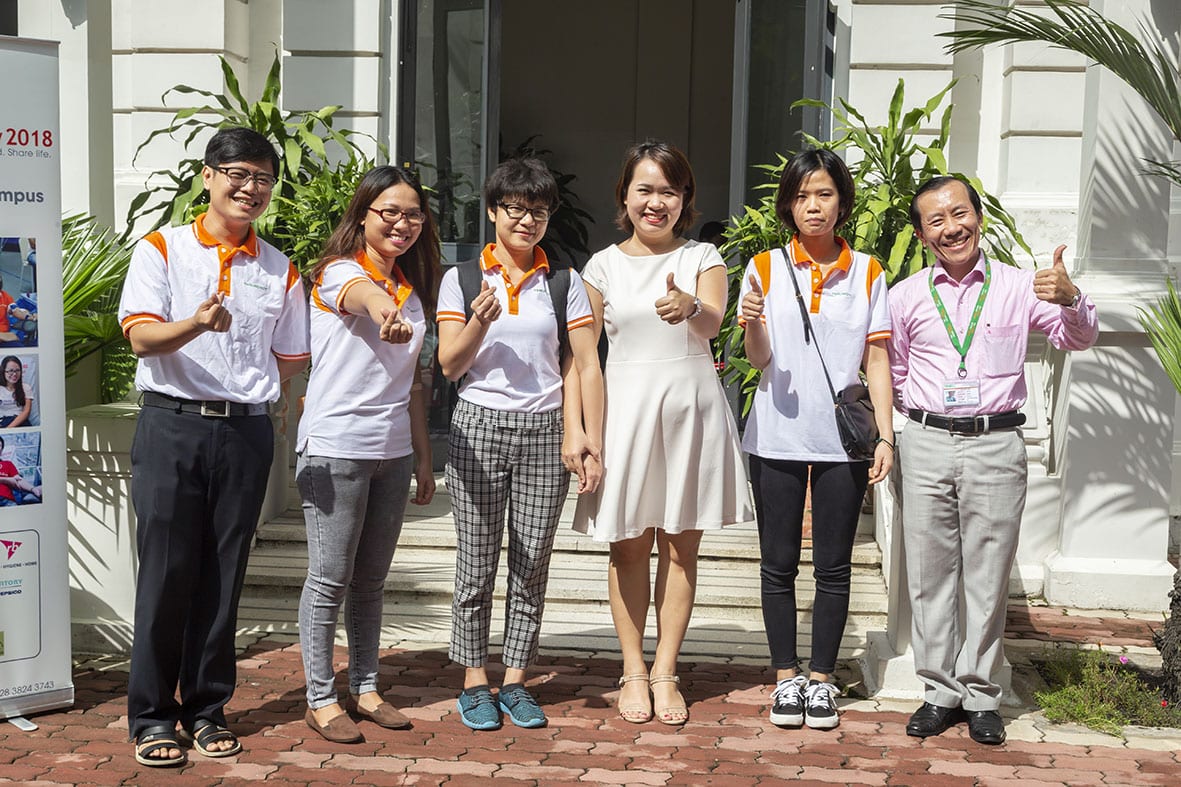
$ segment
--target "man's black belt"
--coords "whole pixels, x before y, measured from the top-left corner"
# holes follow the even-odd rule
[[[212,400],[194,400],[178,398],[152,391],[143,391],[142,405],[171,410],[178,413],[191,413],[209,417],[232,417],[253,416],[266,414],[268,410],[268,403],[240,403]]]
[[[954,433],[963,434],[981,434],[994,430],[1018,427],[1026,422],[1025,414],[1016,410],[999,413],[960,417],[948,417],[930,413],[916,409],[910,409],[908,415],[911,420],[921,424]]]

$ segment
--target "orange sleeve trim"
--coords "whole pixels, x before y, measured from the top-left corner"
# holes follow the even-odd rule
[[[289,262],[289,267],[287,279],[287,284],[286,288],[289,293],[300,279],[300,274],[294,265]]]
[[[866,341],[870,342],[890,339],[892,335],[891,331],[877,331],[879,332],[874,332],[867,335]]]
[[[143,238],[146,241],[156,248],[161,255],[166,265],[168,262],[167,244],[162,234],[158,231],[154,231]]]
[[[866,289],[867,299],[872,298],[872,293],[873,285],[879,275],[883,275],[883,269],[876,258],[870,256],[866,281]]]
[[[742,315],[738,315],[737,319],[737,323],[741,328],[745,329],[749,321],[744,317]],[[758,319],[760,323],[766,324],[766,315],[760,315]]]
[[[145,323],[162,323],[166,321],[160,316],[150,313],[138,313],[129,315],[122,321],[121,325],[122,333],[126,339],[131,328],[137,325]]]
[[[467,321],[464,314],[459,312],[451,312],[439,311],[436,316],[436,322],[453,321],[465,324]]]
[[[307,360],[311,358],[311,353],[303,353],[291,355],[280,353],[272,350],[272,354],[277,358],[283,360]]]
[[[568,321],[567,328],[569,330],[593,324],[593,315],[588,315],[586,316],[572,321]]]
[[[337,309],[342,315],[348,313],[344,307],[344,300],[347,292],[355,285],[369,280],[364,277],[356,277],[346,282],[341,288],[336,300],[336,305]]]

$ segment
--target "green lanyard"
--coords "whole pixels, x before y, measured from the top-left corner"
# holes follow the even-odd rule
[[[990,266],[985,259],[984,264],[984,282],[973,311],[962,344],[960,341],[946,309],[934,285],[934,267],[930,269],[928,285],[937,309],[953,347],[960,354],[960,362],[957,372],[958,378],[963,379],[967,377],[966,362],[966,357],[974,336],[990,286],[991,278]]]

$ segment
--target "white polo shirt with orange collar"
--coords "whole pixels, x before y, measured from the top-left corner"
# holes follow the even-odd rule
[[[493,255],[495,244],[488,244],[481,254],[480,263],[484,279],[495,293],[502,309],[500,317],[490,324],[459,391],[459,397],[476,405],[503,411],[541,413],[559,408],[562,403],[562,382],[559,365],[556,317],[548,288],[549,261],[541,248],[535,246],[533,266],[517,286],[512,286],[502,265]],[[457,269],[453,268],[444,275],[439,292],[437,322],[453,321],[466,324],[464,297],[459,284]],[[569,331],[593,324],[593,317],[584,285],[576,272],[571,270],[567,301],[567,327]]]
[[[191,317],[202,302],[217,292],[225,293],[224,304],[234,318],[227,332],[204,332],[174,352],[138,360],[135,388],[187,399],[224,401],[253,404],[274,401],[279,397],[280,383],[277,359],[302,360],[309,358],[307,302],[300,276],[286,256],[251,232],[238,248],[221,243],[204,229],[203,215],[192,224],[162,229],[146,236],[133,251],[118,313],[124,336],[136,325],[148,322],[171,322]]]
[[[355,459],[394,459],[412,454],[409,402],[418,359],[425,335],[426,319],[422,302],[395,263],[388,279],[362,250],[355,259],[342,258],[328,264],[312,287],[310,324],[312,367],[297,440],[297,451],[308,455]],[[411,342],[393,345],[380,339],[380,327],[366,314],[351,314],[343,306],[345,296],[351,287],[368,280],[385,290],[401,308],[402,318],[413,327]]]
[[[749,292],[752,274],[760,281],[765,297],[764,314],[772,355],[755,394],[743,438],[743,450],[763,458],[797,461],[849,462],[849,458],[841,445],[835,421],[833,402],[815,346],[804,341],[803,319],[789,275],[794,275],[807,305],[813,331],[812,342],[818,344],[836,391],[857,381],[867,343],[891,337],[885,273],[876,259],[852,249],[840,238],[841,254],[825,275],[794,237],[790,249],[796,262],[793,266],[783,248],[762,253],[750,261],[743,276],[740,299]]]

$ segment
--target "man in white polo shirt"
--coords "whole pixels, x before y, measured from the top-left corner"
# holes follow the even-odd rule
[[[273,434],[267,408],[279,395],[281,382],[304,368],[309,357],[306,301],[300,276],[283,254],[256,236],[251,224],[268,206],[280,162],[268,139],[247,128],[218,131],[206,147],[202,177],[209,196],[209,210],[192,224],[153,231],[135,247],[119,310],[122,328],[139,360],[135,381],[144,399],[132,448],[132,496],[137,518],[138,570],[134,636],[128,690],[129,727],[138,762],[151,766],[183,765],[186,759],[176,732],[205,756],[224,757],[241,752],[241,744],[226,727],[224,710],[236,683],[234,639],[237,609],[251,538],[259,517],[273,453]]]

